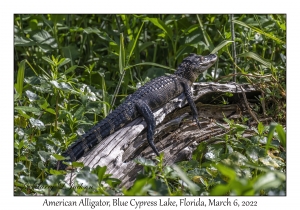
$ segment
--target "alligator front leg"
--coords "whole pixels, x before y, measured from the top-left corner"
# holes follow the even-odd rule
[[[199,128],[201,129],[201,127],[200,123],[198,119],[198,114],[195,103],[194,102],[192,98],[192,94],[191,89],[188,84],[187,84],[184,82],[182,82],[182,84],[184,88],[184,93],[185,95],[192,112],[193,119],[195,120]]]
[[[159,156],[158,150],[157,149],[154,144],[153,140],[154,138],[155,122],[154,116],[152,111],[149,106],[144,101],[140,100],[138,100],[136,104],[135,104],[138,111],[144,118],[146,122],[147,126],[147,139],[150,146],[157,156]]]

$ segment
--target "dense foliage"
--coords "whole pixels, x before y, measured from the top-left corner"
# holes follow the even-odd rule
[[[286,108],[285,92],[286,86],[286,15],[234,15],[232,21],[229,15],[91,15],[31,15],[15,15],[14,20],[14,113],[14,195],[31,195],[35,194],[54,195],[113,194],[137,195],[286,195],[286,136],[285,132]],[[257,133],[248,139],[241,136],[248,128],[246,118],[241,122],[235,122],[225,119],[231,127],[230,132],[219,139],[217,144],[200,143],[191,161],[179,163],[177,167],[163,167],[162,157],[158,158],[158,164],[144,159],[135,160],[145,167],[131,189],[120,189],[118,180],[105,173],[106,167],[91,169],[85,166],[76,177],[76,183],[95,187],[91,189],[77,187],[69,188],[64,181],[65,172],[54,170],[53,165],[62,158],[59,154],[69,146],[77,137],[108,114],[109,110],[114,109],[126,96],[151,79],[168,73],[172,73],[181,60],[191,52],[201,54],[218,53],[219,59],[215,66],[199,77],[199,81],[229,82],[235,75],[237,83],[251,83],[261,90],[261,106],[253,107],[254,111],[260,111],[261,116],[272,118],[273,123],[269,125],[261,123],[252,128]],[[231,25],[234,25],[235,47],[231,39]],[[74,166],[83,166],[79,162]],[[235,50],[237,57],[232,56]]]

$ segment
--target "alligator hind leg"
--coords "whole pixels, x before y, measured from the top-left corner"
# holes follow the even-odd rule
[[[143,101],[142,100],[138,100],[136,104],[135,104],[138,111],[144,118],[146,122],[147,126],[147,139],[150,146],[156,154],[158,157],[159,155],[158,151],[153,142],[154,133],[155,127],[155,121],[153,113],[149,106]]]

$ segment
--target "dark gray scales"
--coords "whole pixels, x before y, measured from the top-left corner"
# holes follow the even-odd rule
[[[197,117],[198,115],[194,101],[192,100],[191,85],[197,79],[199,75],[213,65],[217,59],[216,55],[212,54],[205,56],[191,54],[183,60],[173,75],[159,77],[152,80],[141,87],[135,92],[127,97],[125,101],[113,111],[104,119],[98,123],[85,134],[78,138],[62,155],[66,157],[70,156],[70,161],[75,161],[82,157],[86,152],[90,150],[103,139],[141,115],[145,119],[147,126],[147,139],[150,146],[157,156],[159,154],[153,142],[154,131],[156,126],[152,110],[160,107],[172,99],[183,93],[185,94],[188,104],[190,105],[193,117],[199,127],[201,127]],[[66,165],[59,163],[58,169],[65,169]]]

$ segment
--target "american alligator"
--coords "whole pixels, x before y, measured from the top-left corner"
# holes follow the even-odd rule
[[[150,146],[152,148],[156,155],[160,155],[153,142],[154,130],[156,125],[155,124],[154,116],[152,110],[157,108],[183,93],[185,94],[188,103],[191,109],[193,118],[200,129],[200,124],[197,116],[198,116],[195,104],[192,99],[191,86],[194,81],[198,78],[199,74],[203,72],[213,65],[218,57],[214,54],[204,56],[193,54],[188,55],[178,67],[176,71],[173,75],[163,76],[154,79],[147,83],[132,94],[127,97],[124,102],[113,111],[104,119],[99,122],[86,133],[77,139],[62,155],[66,157],[69,156],[71,161],[76,161],[102,140],[139,116],[142,116],[146,122],[147,126],[147,139]],[[65,165],[59,162],[58,169],[65,169]]]

